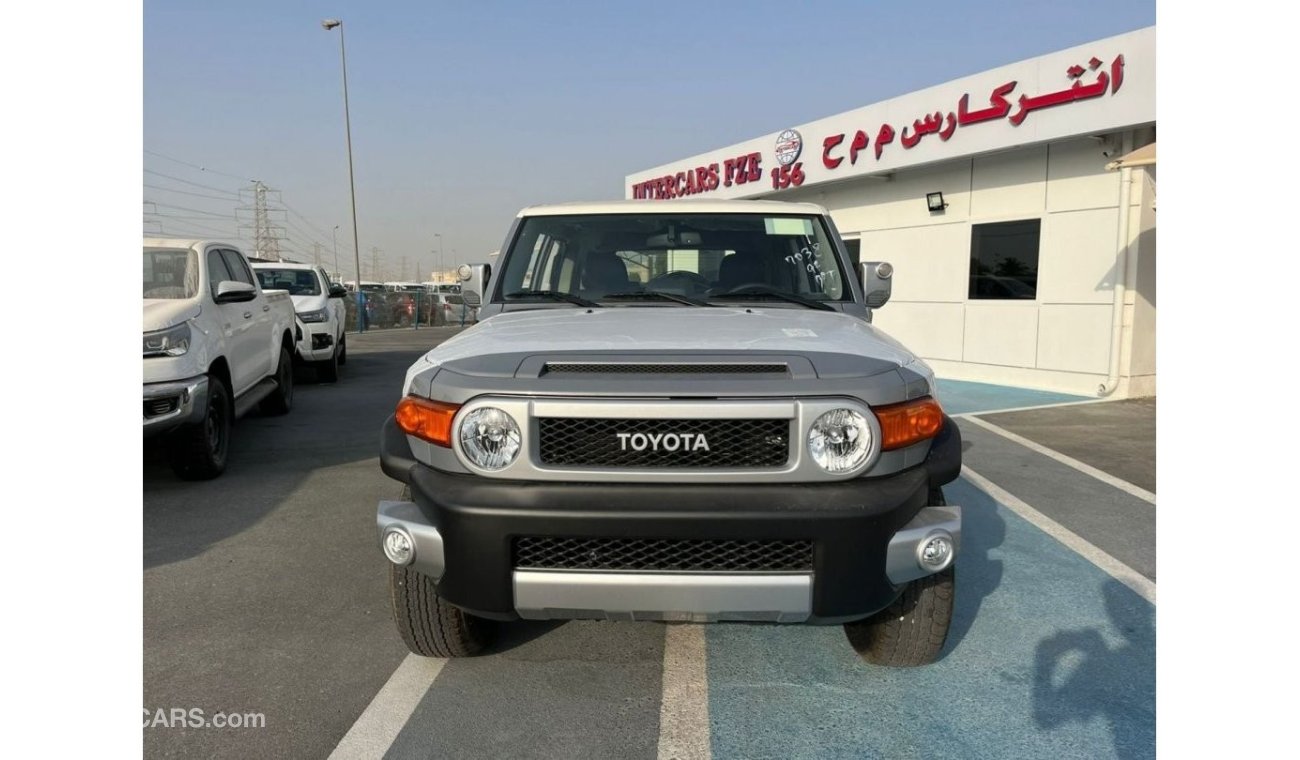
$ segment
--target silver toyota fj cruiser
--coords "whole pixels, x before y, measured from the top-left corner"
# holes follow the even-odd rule
[[[451,658],[483,652],[500,622],[525,618],[844,624],[850,642],[869,662],[900,666],[927,664],[939,656],[951,621],[961,508],[946,504],[941,487],[959,476],[961,435],[937,402],[934,374],[924,362],[871,324],[871,311],[889,300],[891,268],[887,263],[853,263],[825,208],[805,203],[690,200],[669,202],[629,201],[527,208],[517,216],[495,270],[476,271],[484,290],[479,324],[442,343],[408,369],[401,400],[380,435],[382,470],[407,486],[403,500],[378,503],[378,539],[391,565],[391,596],[396,624],[411,652]]]

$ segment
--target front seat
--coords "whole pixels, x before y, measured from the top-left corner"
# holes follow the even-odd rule
[[[583,268],[582,285],[584,295],[590,298],[599,298],[609,294],[627,292],[633,288],[624,262],[613,252],[606,253],[594,253],[588,256]]]
[[[762,256],[756,253],[742,251],[723,258],[719,268],[719,277],[714,290],[719,294],[725,293],[741,285],[754,284],[763,284],[767,282],[766,270]]]

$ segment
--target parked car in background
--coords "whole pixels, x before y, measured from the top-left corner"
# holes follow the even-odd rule
[[[388,309],[391,314],[390,320],[392,325],[400,327],[409,327],[415,323],[417,310],[424,295],[424,288],[418,283],[390,282],[384,284],[384,290],[388,300]]]
[[[363,280],[360,284],[360,288],[365,306],[363,317],[363,326],[366,330],[375,327],[389,327],[392,323],[392,315],[388,303],[387,295],[383,283]],[[348,325],[356,325],[356,304],[354,300],[355,294],[352,298],[344,299],[348,302]],[[357,291],[357,283],[353,281],[347,281],[343,284],[347,290],[354,295]]]
[[[240,249],[232,244],[210,240],[145,238],[143,248],[143,431],[145,438],[167,435],[169,460],[175,472],[184,479],[210,479],[225,470],[232,422],[259,404],[266,414],[287,414],[293,399],[293,349],[296,331],[294,306],[287,291],[262,289]]]
[[[428,296],[433,302],[434,319],[433,324],[438,325],[451,325],[472,324],[476,322],[478,309],[466,303],[463,295],[438,293]]]
[[[302,329],[302,337],[297,342],[297,358],[315,368],[319,379],[328,382],[337,382],[339,366],[346,363],[346,340],[345,331],[347,311],[344,302],[347,292],[343,285],[330,283],[328,276],[321,267],[303,263],[274,262],[270,263],[253,263],[253,268],[263,289],[288,290]]]
[[[426,282],[421,284],[429,293],[459,294],[462,292],[460,283],[444,283]]]

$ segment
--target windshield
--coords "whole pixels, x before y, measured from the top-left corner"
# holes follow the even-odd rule
[[[198,259],[194,251],[187,249],[149,248],[144,248],[143,295],[144,299],[186,299],[194,297],[198,293],[199,281]]]
[[[259,268],[255,270],[261,286],[265,290],[286,290],[292,295],[321,295],[321,289],[317,278],[311,270],[278,269]]]
[[[836,301],[851,298],[829,235],[819,217],[794,215],[629,213],[625,214],[545,216],[527,217],[506,258],[497,298],[537,302],[532,293],[562,293],[594,301],[609,299],[608,305],[646,305],[654,300],[609,297],[629,294],[658,292],[707,299],[755,298],[755,291],[773,291],[816,301]]]

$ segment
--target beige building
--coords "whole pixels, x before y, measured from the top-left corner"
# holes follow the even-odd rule
[[[626,197],[669,200],[680,197],[760,198],[815,202],[827,207],[852,253],[862,260],[887,260],[895,265],[893,300],[875,314],[875,322],[923,356],[942,377],[1041,388],[1085,395],[1135,396],[1155,394],[1156,311],[1155,28],[1151,27],[1010,65],[633,174],[627,178]]]

